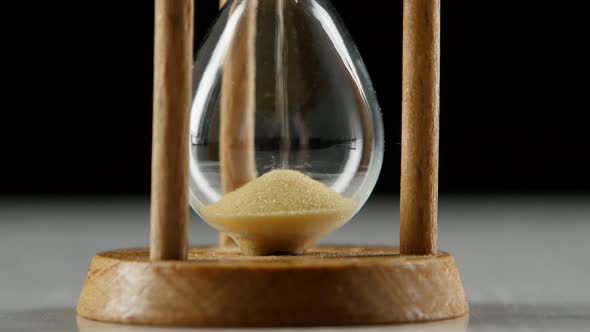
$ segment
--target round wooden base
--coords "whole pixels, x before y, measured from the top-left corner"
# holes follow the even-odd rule
[[[400,256],[396,247],[318,246],[299,256],[242,256],[237,248],[199,247],[191,248],[188,261],[168,261],[150,262],[147,248],[112,251],[97,254],[93,259],[76,309],[80,316],[95,320],[124,323],[156,325],[193,326],[294,326],[357,325],[403,323],[445,319],[462,316],[468,312],[468,306],[460,278],[453,257],[441,251],[437,256]]]

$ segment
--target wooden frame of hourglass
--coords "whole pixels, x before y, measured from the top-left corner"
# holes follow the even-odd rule
[[[303,326],[401,323],[445,319],[462,316],[468,312],[468,306],[457,268],[451,254],[437,251],[438,129],[439,41],[439,0],[404,0],[402,154],[400,249],[386,246],[317,246],[300,256],[241,256],[237,247],[228,244],[222,236],[221,246],[188,248],[187,230],[188,216],[187,180],[188,176],[188,114],[190,107],[194,0],[156,0],[154,100],[154,122],[150,248],[111,251],[97,254],[93,259],[77,307],[79,316],[101,321],[155,325],[229,326]],[[224,75],[240,75],[243,83],[248,85],[248,71],[243,69],[250,59],[246,40],[242,51],[230,55],[236,65],[224,66]],[[222,111],[229,119],[234,112],[222,105]],[[231,130],[231,120],[225,128]],[[242,175],[248,177],[247,168]]]

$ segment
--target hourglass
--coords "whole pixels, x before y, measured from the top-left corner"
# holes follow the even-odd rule
[[[324,1],[253,0],[229,2],[198,54],[195,71],[195,90],[190,119],[190,203],[207,223],[231,237],[245,254],[301,253],[317,240],[346,223],[365,202],[376,182],[383,158],[383,130],[379,106],[360,56],[328,3]]]
[[[341,325],[414,322],[458,317],[469,311],[453,256],[436,250],[438,140],[439,0],[404,1],[404,39],[401,228],[400,249],[387,246],[314,246],[319,239],[345,225],[366,202],[377,180],[383,157],[383,126],[378,102],[359,54],[341,22],[328,0],[228,0],[199,53],[192,72],[193,0],[156,0],[153,166],[150,249],[110,251],[94,256],[77,308],[79,315],[91,319],[138,324],[214,326]],[[206,223],[220,231],[220,246],[187,247],[188,202]]]

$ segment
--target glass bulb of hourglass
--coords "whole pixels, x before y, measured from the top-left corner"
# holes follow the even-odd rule
[[[194,97],[190,120],[190,204],[208,224],[232,237],[245,254],[300,253],[321,238],[349,221],[367,200],[377,180],[383,158],[383,131],[380,109],[369,78],[357,49],[331,5],[326,0],[229,0],[197,55],[195,68]]]

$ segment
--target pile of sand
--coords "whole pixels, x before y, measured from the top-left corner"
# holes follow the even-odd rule
[[[352,215],[355,209],[354,202],[333,191],[325,185],[297,171],[278,169],[270,172],[225,195],[218,202],[198,210],[206,222],[221,231],[228,233],[238,244],[245,254],[258,255],[280,252],[301,252],[320,238],[345,223]]]

